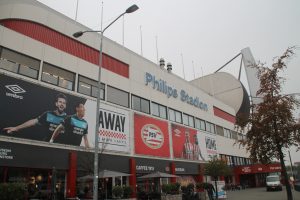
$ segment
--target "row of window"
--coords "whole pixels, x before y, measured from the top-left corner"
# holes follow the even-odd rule
[[[219,155],[222,160],[223,160],[228,164],[226,165],[233,166],[248,165],[252,164],[251,160],[248,158],[233,156],[221,154]]]
[[[195,128],[199,130],[203,130],[229,138],[238,139],[242,137],[238,133],[206,121],[168,107],[132,94],[131,97],[131,109],[156,116],[165,119],[169,119],[170,121],[180,123]],[[0,68],[19,74],[35,79],[38,79],[41,62],[38,60],[21,54],[3,47],[0,47]],[[47,63],[43,62],[42,65],[41,81],[73,91],[75,88],[76,73],[74,73]],[[100,98],[109,102],[129,108],[130,98],[128,92],[107,85],[107,87],[101,82]],[[78,78],[77,92],[86,95],[93,97],[97,97],[98,87],[98,82],[94,80],[79,75]],[[105,97],[105,88],[107,91],[107,97]]]

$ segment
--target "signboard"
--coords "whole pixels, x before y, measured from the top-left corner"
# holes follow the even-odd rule
[[[149,117],[135,113],[134,116],[134,122],[135,144],[135,154],[148,155],[162,157],[170,157],[169,141],[168,128],[168,123],[165,121],[160,120]]]
[[[166,172],[165,169],[169,167],[170,163],[169,161],[163,160],[152,159],[142,158],[135,158],[136,162],[136,173],[142,173],[140,174],[147,173],[152,173],[158,171],[162,172]]]
[[[214,187],[215,191],[219,191],[218,192],[218,198],[221,199],[226,199],[227,197],[227,195],[225,189],[225,181],[217,181],[217,190],[216,190],[215,186],[215,182],[213,180],[211,183]],[[216,199],[216,194],[214,191],[214,196]]]
[[[47,147],[38,146],[23,144],[14,143],[10,142],[6,142],[0,141],[0,166],[24,167],[38,168],[42,168],[47,169],[51,168],[54,166],[58,169],[68,169],[69,165],[69,155],[70,151],[63,149]]]
[[[200,133],[200,131],[197,131],[197,136],[200,146],[201,152],[205,161],[207,161],[211,159],[211,158],[217,154],[216,137],[215,135],[208,134],[204,133]]]
[[[118,108],[104,104],[101,104],[100,115],[99,114],[100,132],[99,137],[100,147],[101,147],[105,150],[109,150],[125,152],[129,152],[130,148],[129,139],[130,132],[129,131],[129,112],[123,109]]]
[[[275,163],[277,164],[268,164],[264,165],[262,164],[258,164],[243,166],[237,166],[234,168],[235,174],[247,174],[264,173],[281,172],[281,167],[279,163]]]
[[[193,95],[188,93],[183,89],[180,90],[180,92],[174,87],[168,84],[165,80],[158,78],[154,75],[151,74],[147,72],[145,74],[145,83],[146,87],[148,85],[150,86],[157,91],[162,93],[166,95],[168,99],[169,98],[173,98],[177,99],[180,95],[180,99],[181,101],[191,105],[204,111],[208,111],[208,105],[200,100],[202,99],[197,96],[193,96]]]
[[[96,102],[85,98],[45,87],[19,79],[0,74],[0,97],[1,101],[0,108],[0,135],[15,137],[48,142],[58,143],[75,146],[95,147],[96,106]],[[102,143],[102,149],[125,152],[129,152],[129,115],[128,111],[106,105],[102,103],[100,111],[100,140]],[[58,131],[57,128],[61,123],[64,127]],[[59,133],[54,134],[55,130]]]
[[[197,131],[194,129],[189,128],[175,124],[171,124],[172,133],[173,149],[174,158],[178,158],[190,160],[204,160],[203,153],[202,154],[201,144],[199,140],[197,135]]]

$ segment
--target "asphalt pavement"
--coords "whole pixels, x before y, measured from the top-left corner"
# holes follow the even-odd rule
[[[247,188],[244,190],[227,191],[227,200],[287,200],[287,196],[285,187],[284,186],[282,191],[266,191],[266,188]],[[292,189],[293,195],[293,199],[296,200],[300,200],[300,192],[293,190]]]

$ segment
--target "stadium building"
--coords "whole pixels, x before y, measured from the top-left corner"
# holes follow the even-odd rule
[[[103,56],[101,82],[101,96],[100,111],[96,110],[97,83],[98,77],[100,36],[96,33],[89,33],[77,39],[71,35],[80,30],[90,29],[34,0],[0,0],[0,126],[0,182],[22,182],[33,185],[40,191],[48,193],[55,174],[57,192],[64,197],[73,197],[92,189],[92,182],[88,180],[93,174],[93,166],[95,139],[96,112],[100,112],[99,151],[99,171],[108,170],[125,173],[131,176],[107,177],[99,182],[99,190],[106,188],[110,189],[115,185],[128,185],[132,187],[153,187],[151,183],[138,177],[158,171],[180,176],[169,181],[177,181],[183,183],[209,181],[209,177],[203,175],[203,166],[213,155],[225,160],[233,168],[234,174],[229,177],[219,177],[229,183],[257,186],[263,185],[266,173],[282,171],[278,164],[265,166],[251,163],[248,152],[235,143],[246,135],[235,130],[236,113],[247,113],[249,108],[249,97],[241,82],[228,73],[220,72],[188,81],[172,73],[171,67],[160,66],[131,51],[107,38],[103,40]],[[53,133],[62,122],[65,128],[53,137]]]

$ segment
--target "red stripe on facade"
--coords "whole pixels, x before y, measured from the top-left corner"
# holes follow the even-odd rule
[[[82,59],[95,65],[99,65],[99,51],[76,40],[60,33],[41,24],[35,22],[22,20],[18,19],[8,19],[0,21],[3,26],[41,42],[72,55]],[[103,68],[127,78],[129,78],[129,65],[118,60],[106,54],[103,54],[102,65]]]
[[[228,121],[232,123],[235,123],[236,121],[236,120],[235,116],[232,115],[214,106],[213,108],[214,110],[214,115]]]

